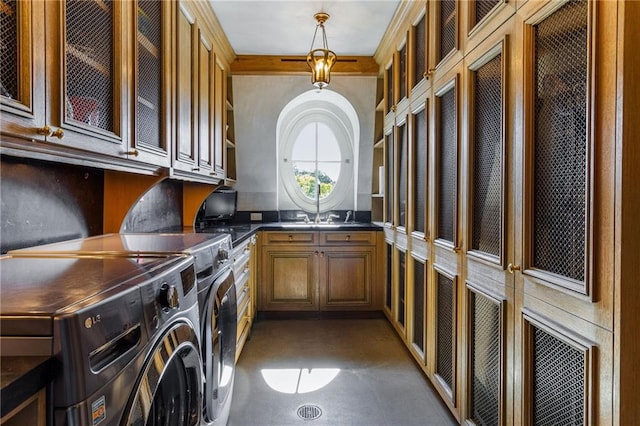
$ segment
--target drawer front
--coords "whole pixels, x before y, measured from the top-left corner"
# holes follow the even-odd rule
[[[265,242],[268,244],[317,244],[317,232],[295,231],[297,232],[265,232]]]
[[[237,307],[237,320],[239,324],[244,317],[249,318],[250,316],[250,312],[249,308],[250,306],[251,300],[248,287],[246,287],[238,293]]]
[[[320,233],[321,245],[376,245],[376,231],[326,231]]]
[[[234,247],[231,255],[232,259],[236,260],[250,255],[251,248],[250,244],[251,240],[247,240],[236,247]]]
[[[248,254],[246,255],[242,255],[239,257],[233,259],[233,269],[234,275],[237,281],[239,275],[241,275],[246,272],[250,269],[250,265],[249,261],[251,256]]]

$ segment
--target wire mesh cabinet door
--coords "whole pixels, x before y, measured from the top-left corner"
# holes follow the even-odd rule
[[[515,418],[522,416],[522,424],[607,424],[611,422],[611,365],[601,361],[611,358],[612,350],[607,341],[614,326],[613,282],[614,244],[613,228],[615,181],[615,102],[616,44],[616,32],[599,30],[616,26],[616,4],[609,2],[571,0],[564,2],[543,2],[528,5],[519,10],[523,19],[524,132],[515,149],[522,149],[522,177],[517,179],[523,195],[522,211],[515,212],[523,231],[516,233],[516,262],[511,269],[515,277],[516,299],[523,299],[516,307],[516,331],[522,334],[523,357],[522,385],[516,384],[516,392],[522,391],[523,399]],[[572,372],[576,384],[571,419],[560,419],[552,413],[568,410],[567,398],[558,398],[558,393],[571,393],[545,386],[542,377],[548,375],[558,382],[566,368],[561,364],[568,356],[585,365]],[[561,319],[564,311],[573,314],[567,319]],[[526,316],[545,318],[538,323]]]
[[[127,44],[130,29],[127,25],[124,3],[111,0],[88,1],[76,0],[68,0],[57,2],[45,2],[48,35],[53,42],[47,44],[47,94],[51,95],[47,102],[47,121],[63,131],[46,138],[48,142],[98,153],[126,158],[126,144],[129,114],[126,97],[128,58],[129,48]]]
[[[4,134],[41,141],[45,139],[45,92],[44,88],[45,80],[44,8],[44,2],[8,0],[2,2],[0,9],[0,100],[1,109],[0,131]]]

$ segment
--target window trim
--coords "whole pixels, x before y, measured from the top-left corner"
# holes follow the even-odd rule
[[[291,156],[295,143],[302,130],[308,125],[314,123],[323,123],[333,132],[340,150],[341,157],[339,177],[331,193],[324,198],[320,200],[320,211],[325,211],[333,209],[349,196],[349,191],[352,187],[349,177],[353,175],[353,168],[352,161],[353,151],[349,133],[342,122],[327,110],[315,109],[303,113],[290,122],[282,134],[280,162],[280,177],[281,183],[293,203],[303,210],[316,212],[316,200],[308,197],[300,191],[293,172],[293,162]]]
[[[320,212],[326,212],[336,208],[345,209],[355,209],[357,201],[360,131],[360,122],[358,114],[349,100],[340,94],[331,90],[310,90],[293,98],[284,106],[279,114],[276,127],[277,189],[277,201],[278,209],[299,209],[309,212],[316,212],[316,201],[310,199],[299,190],[290,161],[293,144],[301,129],[310,122],[320,121],[327,125],[334,134],[342,154],[340,173],[337,184],[332,193],[320,201]]]

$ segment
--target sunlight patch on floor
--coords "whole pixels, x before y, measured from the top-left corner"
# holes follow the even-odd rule
[[[340,372],[340,368],[315,368],[309,369],[305,368],[299,369],[294,368],[290,369],[283,368],[281,369],[262,369],[261,372],[263,378],[269,387],[276,391],[287,394],[302,394],[312,392],[322,388],[329,384]]]

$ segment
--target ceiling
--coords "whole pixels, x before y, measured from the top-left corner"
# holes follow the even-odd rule
[[[318,12],[327,12],[331,16],[325,25],[329,49],[333,50],[337,56],[373,56],[401,0],[333,0],[329,1],[317,0],[209,0],[220,23],[236,55],[272,55],[291,56],[306,55],[310,49],[316,24],[314,14]],[[315,48],[322,46],[319,34],[314,45]]]

